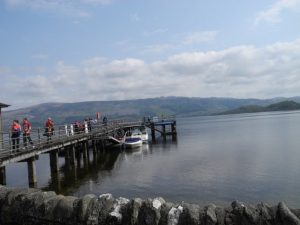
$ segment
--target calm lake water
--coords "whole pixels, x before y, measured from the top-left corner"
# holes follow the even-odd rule
[[[209,203],[214,203],[220,205],[227,205],[234,200],[238,200],[248,203],[258,203],[262,201],[271,204],[276,204],[280,201],[284,201],[291,207],[300,209],[300,111],[284,112],[205,117],[177,118],[177,142],[172,142],[170,138],[165,143],[160,139],[157,144],[150,143],[135,151],[109,151],[99,154],[98,158],[94,160],[91,151],[89,164],[82,162],[74,168],[69,168],[64,165],[64,157],[60,158],[60,172],[58,177],[51,177],[48,154],[42,154],[36,164],[38,177],[38,187],[47,190],[51,190],[68,195],[81,196],[90,193],[98,195],[104,193],[111,193],[116,197],[139,197],[143,198],[160,196],[169,201],[176,202],[184,201],[203,205]],[[7,186],[27,187],[27,163],[19,163],[7,166]]]

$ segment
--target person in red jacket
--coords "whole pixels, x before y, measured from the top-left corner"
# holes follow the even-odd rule
[[[50,117],[49,117],[45,123],[45,134],[47,137],[47,143],[49,143],[49,140],[50,142],[52,136],[54,133],[54,123]]]
[[[33,146],[31,147],[35,147],[33,145],[33,142],[30,135],[31,131],[31,125],[27,118],[24,118],[23,121],[23,142],[25,149],[27,146],[27,142],[28,142]]]
[[[18,120],[14,120],[12,125],[11,128],[11,132],[12,144],[12,148],[13,150],[17,150],[19,149],[19,145],[21,132],[21,127]]]

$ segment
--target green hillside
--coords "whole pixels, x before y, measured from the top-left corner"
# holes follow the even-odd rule
[[[226,111],[221,113],[218,114],[220,115],[231,114],[250,113],[261,112],[280,111],[299,110],[300,110],[300,104],[294,101],[282,101],[282,102],[271,104],[267,106],[250,105],[244,106],[239,107],[235,109]]]
[[[105,115],[110,119],[123,119],[132,120],[141,119],[145,116],[175,115],[178,117],[214,115],[225,112],[225,114],[232,113],[257,112],[276,110],[289,110],[298,109],[296,103],[292,103],[283,98],[269,99],[262,100],[260,99],[245,99],[223,98],[199,98],[177,97],[162,97],[156,98],[117,101],[94,101],[70,103],[46,103],[25,108],[14,110],[5,109],[3,113],[3,123],[4,127],[8,127],[13,119],[17,119],[21,120],[25,117],[28,117],[34,126],[42,126],[44,122],[48,117],[52,117],[56,124],[72,123],[77,120],[82,121],[87,117],[95,118],[98,111],[101,115]],[[294,98],[295,100],[300,102],[300,98]]]

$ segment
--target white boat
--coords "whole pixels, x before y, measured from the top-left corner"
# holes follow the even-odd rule
[[[143,142],[141,138],[137,137],[126,137],[124,143],[123,141],[123,146],[124,144],[125,148],[132,148],[141,147],[143,144]]]
[[[143,141],[141,142],[148,142],[148,134],[145,126],[140,126],[136,127],[133,127],[128,131],[126,136],[128,137],[135,138],[139,138]]]
[[[148,142],[148,134],[145,126],[136,126],[132,127],[127,127],[117,132],[112,136],[109,136],[107,140],[108,140],[112,147],[118,147],[122,146],[126,148],[133,148],[138,147],[143,145],[141,144]]]

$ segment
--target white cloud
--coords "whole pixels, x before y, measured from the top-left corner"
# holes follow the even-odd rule
[[[9,104],[21,106],[38,103],[51,101],[68,102],[94,100],[108,100],[144,98],[162,96],[196,96],[201,97],[218,96],[244,98],[265,98],[281,96],[300,96],[300,39],[291,42],[277,43],[261,48],[253,46],[237,46],[220,51],[198,52],[188,52],[171,56],[165,60],[147,63],[140,59],[128,58],[120,60],[110,60],[99,57],[84,60],[80,65],[67,65],[63,62],[58,62],[50,77],[50,71],[35,73],[24,78],[19,74],[8,68],[0,68],[1,81],[0,88],[4,93],[9,93],[1,101]]]
[[[202,32],[195,32],[190,34],[185,37],[183,43],[186,45],[198,44],[212,42],[210,41],[214,41],[218,33],[217,31],[206,31]]]
[[[87,11],[85,11],[83,6],[86,5],[101,5],[108,4],[112,2],[111,0],[50,0],[52,1],[46,0],[4,0],[6,5],[10,7],[17,8],[28,8],[32,10],[40,11],[40,10],[53,12],[62,14],[67,16],[83,18],[89,17],[92,15]]]
[[[169,44],[162,44],[160,45],[151,45],[145,46],[143,50],[141,51],[144,53],[157,53],[155,54],[159,53],[163,53],[170,49],[174,47],[175,46],[173,46]]]
[[[284,10],[292,10],[300,7],[300,0],[279,0],[272,5],[266,10],[259,12],[256,17],[254,23],[256,25],[262,22],[277,23],[281,21],[281,16]]]

